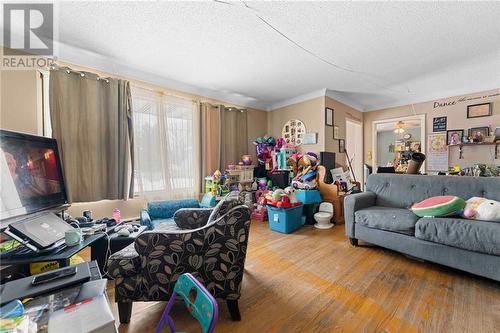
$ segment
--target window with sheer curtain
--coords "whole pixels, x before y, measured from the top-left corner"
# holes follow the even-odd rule
[[[168,96],[138,87],[132,87],[132,101],[134,122],[135,156],[134,178],[136,195],[142,195],[149,199],[161,199],[198,197],[199,191],[198,159],[199,151],[198,142],[199,138],[198,131],[198,104],[192,100],[173,96]]]

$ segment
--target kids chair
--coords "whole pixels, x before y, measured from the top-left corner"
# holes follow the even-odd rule
[[[218,306],[216,300],[198,280],[194,276],[189,273],[180,275],[174,287],[174,290],[167,304],[160,320],[156,328],[156,333],[161,333],[162,329],[167,323],[172,333],[177,332],[173,320],[169,314],[177,295],[182,298],[192,316],[201,324],[202,330],[205,333],[210,333],[214,332],[218,317]]]

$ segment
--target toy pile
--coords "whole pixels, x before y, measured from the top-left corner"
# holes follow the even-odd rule
[[[227,180],[227,175],[223,174],[218,170],[216,170],[213,175],[205,177],[205,193],[210,193],[214,196],[223,196],[229,193],[229,188],[228,188],[226,180]]]
[[[258,168],[266,170],[271,170],[272,162],[272,156],[276,142],[275,138],[270,136],[262,136],[264,137],[259,137],[254,141],[254,145],[256,145],[256,149],[258,161]]]
[[[271,191],[264,195],[264,202],[265,204],[280,208],[290,208],[302,205],[302,203],[297,200],[295,190],[293,187],[289,186],[284,189],[278,189]]]
[[[295,176],[292,181],[292,186],[297,189],[312,190],[318,188],[318,177],[317,168],[319,164],[319,160],[317,155],[313,152],[308,152],[305,154],[295,153],[288,159],[288,163],[291,167]]]

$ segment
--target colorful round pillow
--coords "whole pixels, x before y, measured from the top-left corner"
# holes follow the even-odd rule
[[[458,214],[465,208],[466,202],[462,199],[458,197],[449,195],[447,196],[438,196],[429,198],[422,201],[413,205],[411,208],[414,214],[420,217],[437,217],[448,216]]]

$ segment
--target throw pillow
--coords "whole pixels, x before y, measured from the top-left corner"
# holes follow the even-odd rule
[[[413,205],[411,208],[414,214],[420,217],[439,217],[455,215],[460,213],[464,208],[466,204],[464,200],[458,197],[449,195],[447,196],[438,196],[429,198],[422,201]]]
[[[497,222],[500,222],[500,201],[490,200],[485,198],[477,197],[473,197],[467,200],[465,208],[462,214],[462,216],[466,218]]]

